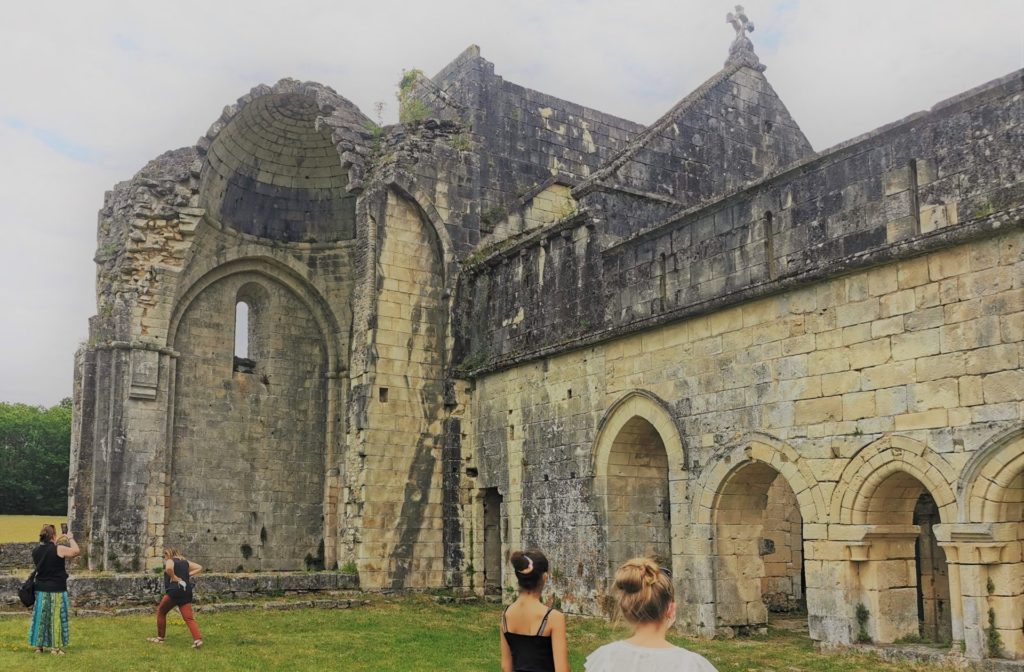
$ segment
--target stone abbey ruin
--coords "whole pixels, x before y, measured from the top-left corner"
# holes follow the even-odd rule
[[[97,311],[77,360],[70,514],[95,570],[142,571],[155,566],[164,543],[181,545],[202,564],[221,572],[356,568],[364,589],[453,587],[500,593],[512,585],[505,560],[510,549],[539,546],[553,559],[552,589],[567,612],[601,614],[608,609],[611,570],[631,555],[655,555],[672,567],[680,593],[679,626],[697,634],[723,636],[764,625],[777,612],[806,611],[812,638],[829,643],[924,637],[963,646],[969,657],[1024,654],[1024,70],[825,151],[815,152],[766,78],[740,18],[726,65],[648,127],[509,83],[472,46],[433,77],[407,72],[400,86],[403,123],[382,128],[327,86],[291,80],[258,86],[226,108],[196,145],[165,153],[108,193],[99,217]]]

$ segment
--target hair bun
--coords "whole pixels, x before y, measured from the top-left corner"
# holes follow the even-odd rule
[[[516,551],[511,553],[509,559],[515,573],[520,588],[532,590],[542,583],[543,577],[548,571],[548,562],[544,554],[540,550],[532,549],[527,551]]]
[[[614,585],[619,593],[619,608],[623,618],[632,623],[660,622],[665,618],[670,604],[674,599],[674,587],[668,575],[662,572],[658,564],[650,558],[635,558],[623,564],[617,571],[615,575]]]
[[[631,594],[641,592],[646,587],[653,585],[657,578],[657,568],[651,561],[644,559],[634,559],[624,564],[617,572],[615,578],[615,585],[620,591]]]

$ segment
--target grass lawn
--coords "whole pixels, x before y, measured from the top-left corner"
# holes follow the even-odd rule
[[[169,621],[167,642],[158,646],[143,641],[155,633],[154,617],[112,616],[73,619],[70,653],[63,657],[35,655],[27,644],[28,618],[0,618],[0,670],[201,670],[340,670],[349,671],[420,670],[495,670],[499,669],[498,623],[500,608],[494,605],[438,605],[426,596],[390,599],[376,598],[373,605],[349,610],[239,611],[197,615],[206,646],[201,651],[191,651],[189,633],[175,611]],[[817,654],[806,637],[775,631],[766,637],[727,641],[676,641],[707,656],[722,672],[859,672],[906,672],[936,668],[882,662],[874,657],[856,654]],[[569,618],[572,669],[582,672],[585,656],[599,645],[624,635],[599,619]]]
[[[61,523],[67,522],[67,517],[63,515],[45,516],[23,515],[0,515],[0,544],[7,543],[34,542],[38,541],[39,532],[43,525],[49,523],[54,525],[59,532]]]

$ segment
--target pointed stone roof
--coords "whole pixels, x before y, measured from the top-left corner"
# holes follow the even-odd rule
[[[813,149],[764,75],[764,69],[745,34],[753,25],[729,14],[739,27],[724,68],[703,83],[635,137],[573,191],[577,200],[598,189],[620,190],[686,205],[692,205],[711,196],[759,179],[784,166],[813,154]]]

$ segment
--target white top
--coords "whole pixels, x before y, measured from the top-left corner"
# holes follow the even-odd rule
[[[702,656],[682,648],[674,646],[667,648],[652,648],[639,646],[625,641],[617,641],[598,648],[585,660],[585,671],[590,672],[717,672],[716,668]]]

